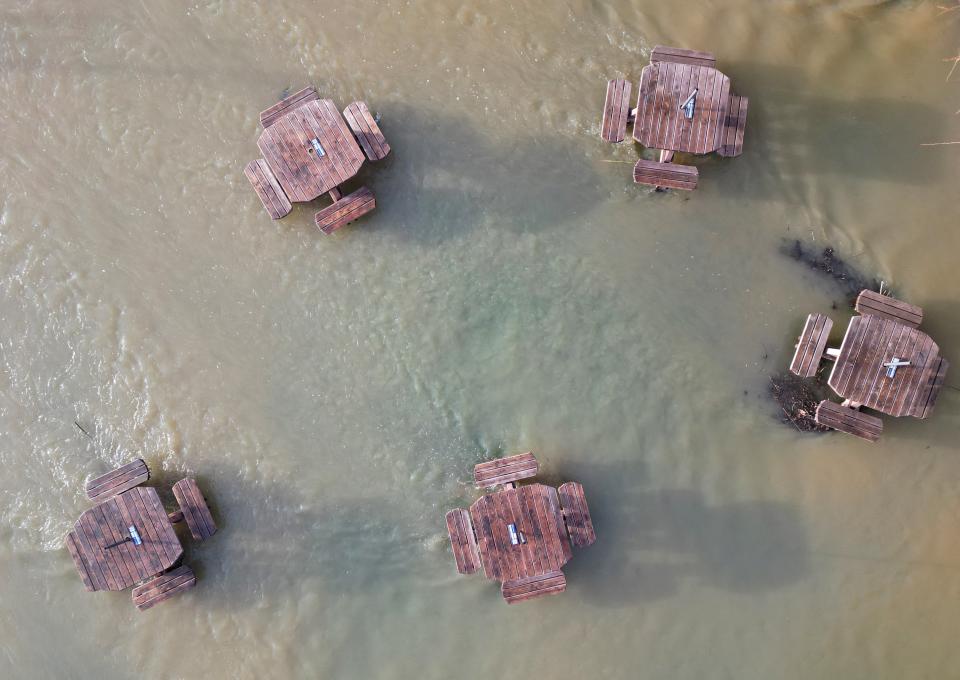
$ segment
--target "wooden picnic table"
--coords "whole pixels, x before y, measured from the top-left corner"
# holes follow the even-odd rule
[[[66,538],[66,545],[87,591],[121,591],[134,585],[133,600],[138,609],[145,610],[195,585],[196,579],[189,566],[179,564],[183,554],[183,547],[174,529],[174,523],[185,521],[194,540],[205,540],[216,532],[216,525],[194,479],[185,478],[175,483],[172,490],[180,509],[171,513],[166,512],[155,488],[140,486],[149,479],[149,470],[141,458],[91,480],[86,485],[87,496],[98,504],[83,512]]]
[[[639,159],[634,168],[634,182],[658,187],[691,190],[698,185],[697,167],[672,163],[675,151],[700,155],[716,152],[723,156],[736,156],[742,154],[748,99],[731,93],[730,78],[715,68],[715,57],[709,53],[657,45],[652,51],[650,64],[643,68],[635,108],[630,108],[631,82],[624,79],[609,80],[601,127],[601,137],[606,141],[617,143],[623,141],[627,125],[633,123],[633,139],[648,148],[660,151],[658,160]]]
[[[827,383],[844,400],[841,405],[825,399],[818,405],[815,418],[817,423],[872,441],[877,440],[882,432],[882,420],[859,410],[866,407],[894,417],[909,416],[926,419],[932,411],[942,387],[949,364],[939,353],[939,347],[928,335],[918,329],[923,317],[920,307],[865,289],[858,297],[854,307],[859,314],[851,319],[839,349],[826,348],[833,321],[824,314],[809,314],[789,367],[790,371],[801,377],[812,377],[818,372],[821,359],[834,361]]]
[[[537,475],[538,463],[530,452],[476,465],[474,476],[478,487],[503,486],[499,490],[486,494],[472,504],[468,510],[457,509],[447,512],[446,522],[458,571],[465,574],[473,573],[482,567],[486,578],[500,582],[502,595],[508,604],[565,590],[566,581],[561,569],[572,556],[572,547],[586,547],[596,540],[582,485],[569,481],[557,489],[539,483],[517,486],[516,481]]]
[[[316,213],[315,222],[322,232],[329,234],[375,208],[375,198],[369,188],[363,187],[344,197],[339,186],[356,176],[366,158],[379,161],[389,153],[390,148],[365,102],[352,102],[341,114],[331,99],[321,99],[314,88],[308,87],[286,97],[259,115],[264,129],[257,143],[263,157],[248,164],[244,171],[265,208],[273,219],[280,219],[291,211],[293,202],[308,202],[328,193],[333,204]]]

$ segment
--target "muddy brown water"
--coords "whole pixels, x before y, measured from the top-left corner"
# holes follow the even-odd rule
[[[960,76],[944,80],[960,42],[958,17],[921,2],[431,2],[80,2],[8,0],[0,9],[0,140],[0,676],[7,678],[400,678],[946,678],[960,669],[960,462],[957,391],[946,389],[931,420],[888,420],[878,445],[838,435],[803,435],[780,423],[766,392],[769,374],[784,367],[807,312],[832,312],[839,335],[850,312],[830,308],[844,294],[832,282],[782,254],[793,238],[835,252],[926,310],[926,328],[960,369],[956,146],[920,146],[960,138]],[[472,502],[471,465],[492,455],[536,450],[548,480],[577,479],[585,485],[599,539],[568,564],[566,594],[508,608],[490,581],[456,575],[442,522],[445,510]],[[195,474],[213,503],[222,530],[209,543],[185,545],[200,582],[190,594],[140,615],[125,594],[85,593],[61,540],[84,508],[83,479],[136,456],[145,457],[163,491],[183,474]],[[743,157],[700,159],[701,186],[694,194],[654,194],[629,182],[636,147],[604,145],[597,136],[605,79],[622,74],[635,79],[658,42],[711,50],[751,107]],[[268,220],[241,171],[256,154],[257,114],[288,89],[311,83],[342,106],[361,97],[378,113],[394,153],[359,176],[377,194],[378,211],[330,238],[317,233],[304,206],[279,223]]]

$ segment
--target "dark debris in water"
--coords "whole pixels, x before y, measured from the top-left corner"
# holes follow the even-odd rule
[[[800,432],[825,432],[830,429],[815,422],[815,414],[818,403],[829,396],[828,387],[819,373],[814,378],[802,379],[788,372],[783,372],[770,376],[770,394],[780,407],[782,412],[780,419],[785,424],[791,424]]]
[[[871,277],[858,270],[836,254],[834,248],[830,247],[819,250],[796,239],[791,242],[785,242],[781,248],[782,253],[799,262],[806,264],[809,268],[830,278],[839,286],[851,307],[857,295],[863,289],[879,289],[880,282],[875,277]]]

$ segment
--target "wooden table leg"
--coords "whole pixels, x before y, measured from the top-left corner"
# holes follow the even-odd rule
[[[336,186],[327,193],[334,203],[335,203],[341,199],[342,195],[338,188]]]

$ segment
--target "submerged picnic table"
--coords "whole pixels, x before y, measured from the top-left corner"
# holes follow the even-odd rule
[[[135,585],[132,598],[138,609],[144,610],[194,586],[197,580],[189,566],[179,565],[184,549],[172,525],[185,520],[194,540],[204,540],[216,533],[216,526],[196,483],[192,478],[181,479],[172,488],[180,509],[168,515],[155,488],[139,486],[149,479],[149,470],[141,458],[88,482],[86,488],[87,496],[99,503],[82,514],[67,537],[66,544],[87,591],[109,590],[120,591]]]
[[[698,171],[696,167],[672,163],[674,152],[681,152],[700,155],[715,152],[722,156],[736,156],[742,154],[748,99],[731,93],[729,78],[715,68],[715,57],[710,53],[656,45],[651,54],[650,64],[643,69],[635,108],[630,108],[631,82],[624,79],[613,79],[608,82],[601,127],[601,139],[614,143],[623,142],[628,123],[633,123],[633,138],[646,147],[660,151],[658,161],[639,159],[634,168],[634,182],[660,187],[691,190],[697,187]]]
[[[539,483],[517,486],[515,481],[536,476],[539,464],[530,452],[475,465],[475,483],[480,488],[503,486],[500,490],[483,496],[467,510],[455,509],[446,514],[447,527],[458,571],[464,574],[473,573],[482,566],[486,578],[502,582],[501,591],[506,602],[512,603],[565,590],[566,580],[560,568],[572,557],[571,546],[586,547],[596,540],[582,486],[577,482],[567,482],[557,489]]]
[[[315,214],[315,223],[324,233],[329,234],[374,209],[376,204],[372,191],[365,186],[344,197],[339,187],[357,174],[366,157],[375,161],[383,158],[391,151],[365,102],[354,102],[344,109],[342,117],[332,100],[321,99],[314,87],[307,87],[285,98],[259,115],[264,130],[257,142],[263,157],[248,164],[244,171],[272,219],[282,218],[292,210],[292,202],[308,202],[328,193],[333,203]]]
[[[929,336],[918,329],[923,317],[922,308],[866,289],[858,295],[855,308],[859,315],[852,318],[839,349],[826,348],[833,321],[823,314],[809,314],[789,368],[799,377],[812,377],[818,370],[822,358],[835,361],[827,383],[844,400],[841,405],[826,399],[818,405],[815,418],[817,423],[872,441],[877,440],[882,432],[882,420],[858,410],[866,407],[894,417],[909,416],[924,419],[931,413],[944,382],[949,363],[939,355],[939,347]]]

